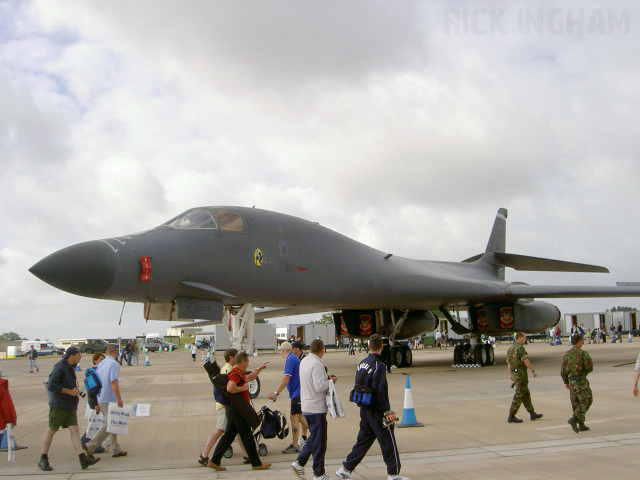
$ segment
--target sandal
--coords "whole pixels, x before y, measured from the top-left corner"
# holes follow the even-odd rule
[[[251,464],[251,460],[247,457],[244,457],[243,455],[243,464]]]
[[[202,466],[206,466],[209,460],[208,457],[203,457],[201,454],[198,460],[198,463],[202,465]]]
[[[125,451],[120,451],[118,452],[113,454],[112,457],[122,457],[127,455],[127,452]]]

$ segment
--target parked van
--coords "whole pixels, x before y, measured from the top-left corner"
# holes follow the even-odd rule
[[[64,348],[56,347],[53,343],[46,341],[34,340],[36,341],[22,341],[21,345],[20,350],[23,355],[26,355],[31,348],[32,344],[39,355],[60,355],[64,353]]]

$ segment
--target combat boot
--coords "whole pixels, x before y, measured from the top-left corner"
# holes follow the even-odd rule
[[[79,455],[79,459],[81,467],[83,470],[101,460],[97,457],[93,457],[85,453],[83,453]]]
[[[522,423],[523,421],[523,420],[516,417],[514,416],[516,415],[509,415],[508,419],[508,423]]]
[[[577,419],[574,417],[570,417],[572,418],[568,419],[568,422],[575,433],[579,433],[579,427],[578,429]]]
[[[543,414],[537,413],[535,411],[530,413],[530,417],[531,421],[534,421],[538,419],[543,417]]]
[[[44,471],[52,471],[53,469],[50,465],[49,463],[48,456],[44,454],[41,454],[40,461],[39,459],[38,466],[39,468]]]
[[[590,430],[589,427],[584,424],[584,422],[578,422],[579,431],[588,431]]]

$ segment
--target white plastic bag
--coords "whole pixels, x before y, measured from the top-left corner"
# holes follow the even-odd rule
[[[344,410],[340,400],[335,389],[333,381],[329,381],[329,388],[326,395],[326,402],[328,410],[332,418],[344,418],[345,416]]]
[[[104,419],[102,413],[96,413],[96,411],[92,409],[89,413],[86,434],[85,434],[88,439],[93,439],[104,423]]]
[[[108,407],[107,422],[107,427],[106,431],[113,434],[122,435],[128,434],[128,423],[129,419],[132,414],[132,405],[125,405],[119,408],[116,402],[110,402]]]

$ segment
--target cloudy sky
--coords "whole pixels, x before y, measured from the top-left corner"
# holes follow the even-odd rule
[[[310,219],[383,250],[421,259],[460,260],[483,251],[497,208],[509,208],[508,251],[608,266],[612,275],[508,273],[508,279],[540,283],[611,285],[616,281],[640,280],[639,238],[640,64],[640,7],[629,1],[532,2],[528,1],[265,1],[0,1],[0,303],[0,332],[15,331],[30,338],[51,338],[128,335],[164,331],[166,323],[144,323],[140,305],[126,305],[122,326],[117,326],[122,304],[77,297],[54,289],[30,275],[26,269],[51,252],[75,243],[139,231],[159,224],[190,207],[202,205],[253,205]],[[595,311],[622,304],[640,307],[640,298],[556,301],[563,311]]]

